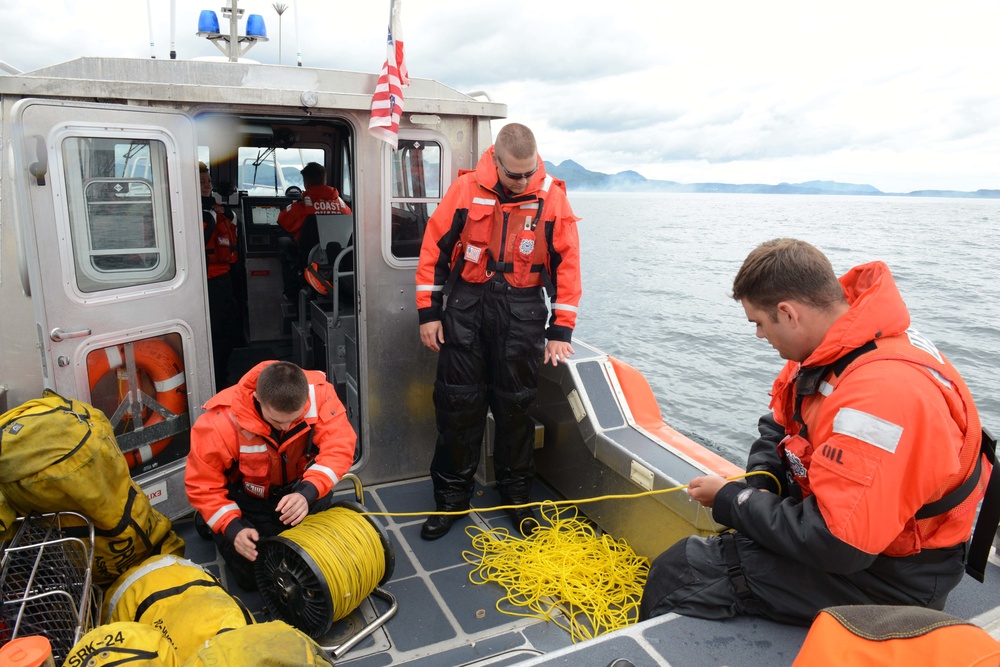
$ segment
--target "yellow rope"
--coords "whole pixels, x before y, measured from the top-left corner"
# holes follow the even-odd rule
[[[597,536],[592,526],[579,518],[575,508],[559,508],[553,503],[545,503],[541,511],[543,523],[528,539],[515,539],[504,527],[486,531],[474,526],[467,527],[466,531],[478,553],[465,551],[462,557],[475,568],[470,574],[470,582],[480,585],[490,581],[499,583],[508,592],[496,604],[497,610],[505,614],[551,621],[568,632],[574,641],[589,639],[633,624],[636,620],[649,565],[647,559],[636,554],[624,540],[616,540],[607,535]]]
[[[333,507],[325,511],[307,516],[300,524],[281,533],[281,537],[286,538],[297,544],[310,555],[319,568],[331,591],[334,622],[344,618],[372,593],[385,574],[385,554],[376,529],[358,512],[345,507]]]
[[[501,613],[551,621],[568,632],[574,642],[589,639],[633,624],[637,620],[638,609],[649,568],[648,560],[635,554],[625,540],[617,540],[605,534],[598,537],[590,524],[578,519],[577,505],[605,500],[637,498],[683,490],[688,484],[671,488],[628,494],[615,494],[577,500],[547,501],[454,511],[418,512],[365,512],[373,516],[386,516],[465,515],[470,513],[537,506],[541,506],[542,524],[528,539],[514,538],[506,528],[484,530],[476,526],[467,526],[466,531],[476,552],[463,551],[463,558],[475,568],[469,575],[472,583],[480,585],[493,580],[508,591],[495,605]],[[756,475],[768,475],[781,488],[778,478],[766,471],[755,471],[726,478],[730,481]]]
[[[550,525],[541,527],[528,539],[514,539],[504,527],[486,531],[473,526],[465,530],[480,553],[462,552],[466,561],[477,567],[469,576],[476,585],[495,580],[507,589],[507,595],[496,603],[502,613],[550,620],[568,631],[575,641],[594,637],[634,623],[649,566],[647,560],[635,554],[624,540],[616,540],[607,535],[597,536],[592,526],[578,519],[577,505],[601,500],[635,498],[680,490],[687,485],[667,489],[567,501],[550,501],[448,512],[359,512],[340,506],[306,517],[299,525],[281,532],[281,536],[300,546],[316,564],[331,591],[333,621],[344,618],[372,593],[385,574],[385,553],[377,531],[363,516],[463,515],[475,511],[541,506],[542,519]],[[513,607],[525,607],[530,611],[523,613],[500,607],[504,600]],[[764,472],[752,472],[728,478],[732,480],[756,474],[774,475]],[[567,620],[568,625],[561,624],[557,611]]]
[[[674,492],[688,488],[687,484],[678,486],[629,494],[612,494],[582,499],[553,501],[549,500],[519,504],[501,505],[490,507],[471,507],[465,510],[445,511],[387,512],[377,512],[365,511],[364,515],[373,516],[413,517],[418,516],[462,516],[477,512],[482,512],[533,507],[541,507],[545,505],[569,505],[573,506],[606,500],[638,498]],[[726,478],[728,482],[757,475],[765,475],[769,477],[776,483],[780,495],[781,484],[777,477],[768,471],[753,471],[743,473]]]

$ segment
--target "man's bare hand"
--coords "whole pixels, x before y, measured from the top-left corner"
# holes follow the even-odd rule
[[[703,506],[709,508],[713,507],[714,501],[718,492],[728,481],[723,477],[715,475],[709,475],[692,479],[689,483],[688,488],[688,493],[691,498],[697,501]]]
[[[556,367],[560,361],[566,362],[575,351],[569,342],[549,340],[546,345],[543,363],[550,363]]]
[[[424,346],[436,352],[440,350],[440,345],[444,343],[443,326],[441,321],[432,321],[420,325],[419,329],[421,341]]]
[[[282,523],[290,526],[294,526],[298,524],[307,516],[309,508],[308,502],[302,494],[298,493],[289,493],[280,499],[276,507],[276,511],[280,514],[279,518]]]
[[[243,528],[237,535],[234,541],[234,547],[239,554],[248,560],[252,562],[256,560],[257,556],[256,544],[259,539],[259,534],[257,530],[253,528]]]

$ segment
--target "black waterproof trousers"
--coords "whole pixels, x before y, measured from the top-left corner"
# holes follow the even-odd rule
[[[722,619],[745,614],[765,617],[785,624],[809,626],[818,612],[826,607],[846,605],[913,605],[942,610],[949,592],[957,586],[964,574],[965,544],[946,549],[926,550],[910,557],[893,558],[879,555],[865,571],[839,574],[816,569],[766,549],[739,532],[709,537],[690,537],[676,543],[653,561],[638,614],[641,620],[671,612],[700,618]]]
[[[487,410],[491,410],[496,424],[494,463],[498,491],[505,502],[520,503],[528,501],[534,470],[533,453],[534,423],[527,410],[537,394],[538,370],[544,354],[544,334],[547,312],[541,288],[513,288],[499,276],[484,284],[472,284],[459,280],[449,296],[443,318],[444,341],[439,356],[434,392],[438,437],[431,468],[436,506],[441,510],[467,509],[474,486],[474,476],[480,460]]]

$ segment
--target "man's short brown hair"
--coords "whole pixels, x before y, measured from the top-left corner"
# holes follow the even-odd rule
[[[495,150],[502,147],[503,157],[509,157],[520,160],[536,157],[537,153],[537,145],[532,131],[524,125],[517,123],[508,123],[498,133],[495,145]]]
[[[316,162],[309,162],[299,171],[303,178],[303,182],[307,189],[312,186],[321,185],[325,184],[326,176],[326,170],[324,166]]]
[[[793,300],[824,310],[845,301],[843,290],[828,258],[819,249],[804,241],[788,238],[778,238],[763,243],[757,247],[746,257],[733,282],[733,298],[738,301],[746,300],[754,306],[773,313],[779,302]]]
[[[301,410],[306,404],[309,392],[308,381],[304,372],[300,367],[293,363],[284,361],[278,361],[265,367],[258,376],[256,388],[257,397],[260,403],[278,412],[289,413]]]

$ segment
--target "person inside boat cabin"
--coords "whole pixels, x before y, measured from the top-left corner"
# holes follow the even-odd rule
[[[318,225],[316,214],[341,214],[350,215],[352,210],[341,197],[338,189],[326,184],[326,168],[317,162],[309,162],[300,171],[305,189],[299,200],[288,205],[279,215],[277,221],[279,226],[291,235],[294,242],[294,249],[287,249],[282,254],[284,293],[290,298],[294,299],[305,282],[303,272],[306,266],[310,252],[320,241]]]
[[[307,515],[329,508],[334,485],[350,470],[357,438],[333,386],[320,371],[305,371],[289,361],[265,361],[252,368],[236,385],[218,393],[206,403],[191,432],[191,446],[185,470],[185,485],[189,502],[196,509],[195,523],[201,536],[213,539],[241,589],[256,589],[253,561],[257,558],[256,543],[263,537],[273,536],[301,522]]]
[[[495,420],[494,465],[497,489],[505,505],[523,505],[528,502],[534,473],[534,422],[527,410],[536,396],[539,364],[564,362],[574,352],[571,341],[581,294],[579,243],[575,216],[567,198],[564,184],[546,174],[532,131],[522,124],[510,123],[499,131],[495,144],[483,153],[475,169],[456,178],[429,220],[423,238],[416,276],[416,295],[421,343],[439,355],[433,396],[439,434],[430,468],[437,511],[468,510],[489,407]],[[446,535],[459,515],[431,515],[422,526],[421,536],[428,541]],[[530,508],[518,507],[507,511],[515,526],[526,536],[539,526]],[[550,316],[544,300],[543,285],[552,303]],[[450,294],[444,309],[443,294]]]
[[[300,171],[305,189],[300,199],[290,204],[279,214],[277,222],[286,231],[302,246],[308,244],[306,251],[310,250],[319,240],[318,231],[315,214],[351,214],[352,210],[341,197],[338,189],[326,184],[326,169],[318,163],[310,162]]]
[[[207,287],[213,354],[215,385],[217,391],[229,386],[228,365],[231,354],[241,333],[240,311],[235,295],[230,268],[238,259],[238,251],[236,227],[212,195],[213,187],[208,165],[203,162],[199,162],[204,237],[206,253]]]
[[[809,625],[822,608],[841,605],[918,605],[940,611],[965,571],[966,547],[991,468],[981,449],[982,432],[976,406],[960,374],[929,340],[910,328],[910,316],[887,265],[877,260],[851,269],[838,280],[827,257],[811,244],[795,239],[775,239],[759,246],[747,256],[733,283],[733,298],[740,301],[759,338],[765,338],[787,362],[772,386],[770,412],[759,420],[760,435],[749,451],[747,471],[763,473],[732,482],[716,475],[691,479],[688,495],[711,510],[715,521],[736,530],[718,536],[685,538],[664,552],[652,564],[641,602],[639,620],[671,612],[714,620],[748,613],[795,625]]]

